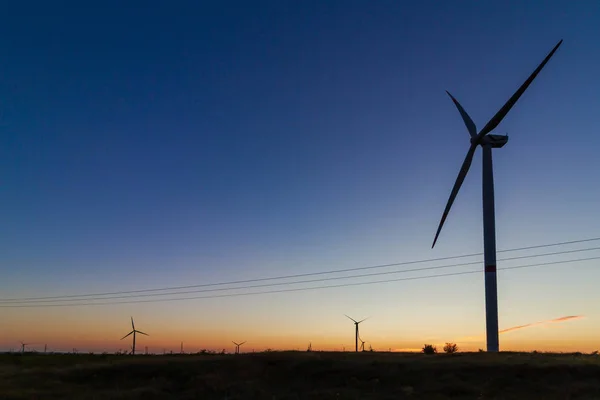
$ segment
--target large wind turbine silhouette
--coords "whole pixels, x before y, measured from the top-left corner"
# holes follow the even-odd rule
[[[232,340],[232,343],[236,345],[235,352],[235,354],[239,354],[240,348],[240,346],[246,343],[246,341],[239,343],[233,342]]]
[[[355,326],[355,351],[358,352],[359,331],[359,324],[369,318],[367,317],[360,321],[357,321],[347,315],[344,314],[345,316],[354,322]]]
[[[438,227],[432,247],[434,247],[453,203],[467,174],[477,147],[481,146],[483,150],[483,171],[482,178],[484,253],[486,324],[487,352],[499,352],[498,315],[496,265],[496,251],[493,173],[492,158],[492,148],[502,148],[508,141],[508,136],[489,134],[492,130],[496,128],[502,120],[550,59],[562,43],[561,39],[542,62],[504,105],[487,123],[478,134],[475,124],[459,102],[448,92],[447,93],[457,108],[464,122],[471,137],[471,144],[452,190]]]
[[[126,335],[122,338],[120,339],[122,340],[129,336],[133,334],[133,340],[132,351],[132,355],[135,355],[136,341],[136,333],[139,333],[144,335],[149,336],[149,335],[141,331],[135,329],[134,321],[132,317],[131,316],[132,331]]]

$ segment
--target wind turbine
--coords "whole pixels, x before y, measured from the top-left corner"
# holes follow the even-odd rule
[[[364,347],[366,342],[359,336],[359,340],[361,343],[361,351],[363,352],[365,351],[365,347]]]
[[[502,148],[508,141],[508,136],[489,134],[492,130],[496,128],[502,120],[550,59],[562,43],[561,39],[542,62],[504,105],[487,123],[482,130],[477,133],[475,124],[459,102],[447,91],[447,93],[457,108],[471,136],[471,144],[452,190],[438,227],[432,247],[434,247],[446,218],[470,167],[477,146],[481,146],[483,150],[483,171],[482,178],[484,253],[486,324],[487,352],[499,352],[497,287],[494,195],[492,156],[492,148]]]
[[[25,343],[22,341],[20,341],[21,345],[21,353],[24,353],[25,351],[25,347],[28,345],[32,345],[29,343]]]
[[[133,340],[132,351],[132,355],[135,355],[136,337],[136,333],[139,333],[144,335],[149,336],[149,335],[141,331],[135,329],[134,322],[133,318],[131,316],[132,331],[130,332],[122,338],[119,340],[122,340],[129,336],[133,334]]]
[[[367,319],[368,319],[368,317],[360,321],[357,321],[347,315],[344,314],[345,316],[354,322],[355,326],[355,351],[358,352],[358,348],[359,332],[359,324]]]
[[[235,354],[239,354],[240,346],[246,343],[246,341],[239,343],[233,342],[232,340],[232,343],[236,345]]]

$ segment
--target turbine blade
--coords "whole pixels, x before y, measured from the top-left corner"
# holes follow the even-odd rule
[[[238,343],[232,341],[232,343],[236,345],[237,347],[238,345]]]
[[[492,131],[502,120],[514,105],[550,59],[562,43],[562,38],[558,43],[529,77],[503,106],[490,120],[484,127],[477,137],[478,143],[483,137],[483,136]]]
[[[467,174],[473,159],[474,153],[478,144],[472,143],[468,151],[452,190],[446,206],[444,211],[439,225],[432,245],[432,249],[434,247],[438,238],[444,223],[447,217],[453,203],[458,193]]]
[[[141,331],[137,330],[136,331],[137,333],[142,334],[148,336],[149,336],[149,335]]]
[[[240,346],[246,343],[246,341],[243,342],[239,344]]]
[[[357,323],[357,321],[345,314],[344,315],[355,323]]]
[[[476,138],[477,136],[476,126],[468,114],[456,99],[451,95],[449,91],[445,91],[450,97],[454,103],[458,110],[472,138]]]
[[[363,320],[356,322],[359,323],[360,323],[370,318],[371,317],[366,317],[368,318],[364,318]]]
[[[132,329],[135,330],[134,321],[132,317],[131,318]]]
[[[122,338],[119,340],[122,340],[134,333],[134,331],[132,331],[126,335]]]

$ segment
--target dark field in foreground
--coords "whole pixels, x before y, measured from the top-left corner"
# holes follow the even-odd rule
[[[471,353],[444,355],[374,353],[269,352],[253,354],[223,355],[142,356],[9,354],[0,355],[0,399],[279,399],[600,399],[600,356],[588,355],[503,353],[499,354]]]

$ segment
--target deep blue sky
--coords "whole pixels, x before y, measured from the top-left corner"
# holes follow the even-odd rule
[[[509,145],[495,153],[498,248],[504,248],[598,236],[599,105],[600,5],[593,2],[368,1],[174,2],[31,2],[0,6],[0,264],[2,297],[153,287],[325,270],[481,251],[480,155],[476,160],[434,251],[430,247],[443,207],[468,146],[468,133],[444,90],[451,90],[481,128],[561,38],[564,44],[495,132],[510,134]],[[322,318],[368,307],[398,313],[397,304],[427,296],[429,307],[443,314],[446,303],[430,293],[448,293],[448,281],[425,282],[260,298],[223,300],[217,312],[228,313],[240,303],[254,302],[254,309],[284,317],[301,302],[330,305],[322,311]],[[453,279],[453,295],[474,287],[470,332],[483,330],[481,276]],[[533,306],[518,318],[507,312],[514,325],[581,312],[579,303],[557,312],[554,304],[542,312]],[[523,282],[539,281],[535,271],[522,271],[512,286],[500,277],[500,296],[513,287],[514,302],[532,295]],[[539,295],[555,292],[567,282],[588,282],[568,268],[555,268]],[[472,300],[459,297],[451,304],[462,310]]]

